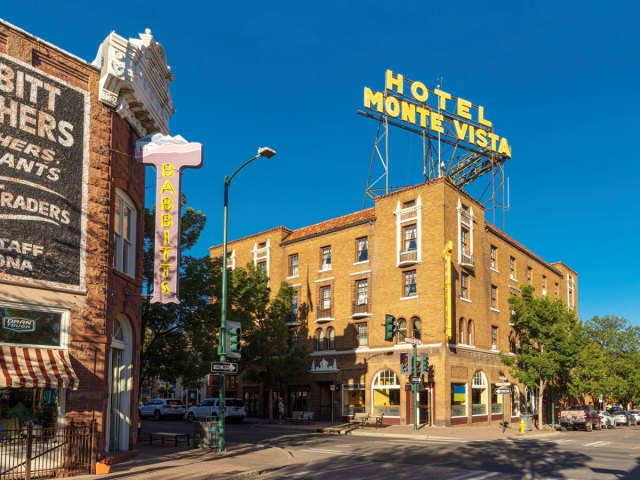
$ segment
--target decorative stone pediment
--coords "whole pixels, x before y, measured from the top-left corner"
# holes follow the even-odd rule
[[[154,132],[169,134],[168,122],[174,110],[169,89],[169,85],[174,79],[166,60],[164,49],[153,37],[150,30],[146,29],[144,34],[140,34],[138,39],[126,39],[113,32],[102,43],[93,64],[101,69],[99,88],[99,97],[102,102],[116,109],[117,113],[131,124],[142,137]]]
[[[336,372],[338,371],[336,358],[334,358],[332,364],[324,358],[317,364],[315,360],[312,361],[311,367],[309,371],[312,373],[317,373]]]

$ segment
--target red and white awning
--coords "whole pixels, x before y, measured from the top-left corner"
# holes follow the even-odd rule
[[[78,390],[79,380],[72,368],[69,355],[67,350],[43,348],[32,348],[12,346],[2,346],[0,352],[0,387],[32,387],[36,388],[49,387],[60,387]]]

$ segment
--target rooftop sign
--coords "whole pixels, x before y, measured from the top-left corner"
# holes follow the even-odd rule
[[[457,98],[437,87],[432,89],[421,82],[406,79],[403,75],[386,70],[385,91],[374,91],[368,87],[364,87],[364,108],[371,112],[384,115],[411,127],[415,128],[429,136],[439,136],[443,142],[459,146],[472,151],[479,150],[499,154],[506,159],[511,157],[511,148],[507,139],[495,133],[493,123],[488,117],[483,106],[475,105],[470,101],[459,97]]]

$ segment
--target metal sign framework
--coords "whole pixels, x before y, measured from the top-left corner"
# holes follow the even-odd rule
[[[457,115],[439,108],[437,110],[406,95],[385,89],[383,95],[385,106],[389,96],[417,107],[424,107],[441,115],[445,119],[442,123],[443,133],[435,132],[427,126],[419,126],[391,116],[387,113],[368,108],[356,112],[361,115],[378,121],[378,127],[374,143],[363,204],[364,209],[368,198],[373,199],[377,196],[407,187],[401,185],[391,186],[389,178],[389,126],[397,127],[420,136],[422,140],[423,174],[426,181],[442,177],[446,177],[455,185],[461,188],[465,187],[486,174],[490,174],[488,181],[478,199],[486,208],[492,211],[492,220],[495,224],[497,210],[501,211],[503,227],[505,221],[504,214],[509,208],[505,200],[505,184],[504,163],[511,157],[494,151],[487,147],[480,147],[457,135],[453,122],[461,119]],[[465,118],[464,123],[474,128],[481,128],[493,134],[493,128]],[[414,82],[404,77],[403,82],[410,87]],[[431,94],[440,88],[440,84],[434,89],[425,87]],[[459,99],[453,96],[448,100],[454,103]]]

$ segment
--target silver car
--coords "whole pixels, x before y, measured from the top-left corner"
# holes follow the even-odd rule
[[[209,399],[204,399],[197,405],[189,407],[187,411],[187,419],[192,422],[197,419],[202,419],[210,417],[217,420],[219,415],[219,398],[207,398]],[[225,420],[229,421],[242,422],[246,416],[244,401],[240,399],[232,398],[227,398],[225,402]]]
[[[617,425],[629,425],[629,417],[625,411],[621,410],[612,410],[610,412],[613,417],[616,424]]]
[[[148,400],[138,407],[140,417],[152,417],[157,420],[167,417],[179,418],[180,419],[184,417],[185,411],[185,406],[181,400],[156,398],[158,399],[154,399]]]

